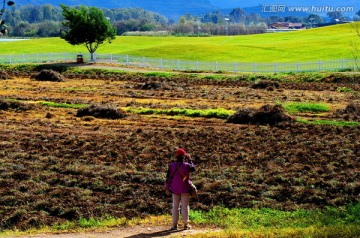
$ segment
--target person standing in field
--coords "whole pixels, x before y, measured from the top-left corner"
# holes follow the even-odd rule
[[[168,195],[172,194],[172,226],[171,230],[177,230],[180,213],[180,204],[183,224],[185,229],[191,229],[191,226],[189,224],[189,209],[190,211],[189,203],[190,199],[189,190],[191,181],[190,178],[190,173],[195,171],[195,167],[191,157],[183,148],[179,148],[176,152],[175,156],[176,160],[169,165],[166,176],[165,189]]]

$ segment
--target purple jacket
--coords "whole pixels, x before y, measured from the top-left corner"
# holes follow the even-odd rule
[[[189,184],[191,181],[189,177],[190,173],[191,172],[195,171],[195,167],[192,161],[188,162],[190,163],[185,162],[181,162],[175,161],[177,162],[172,162],[169,166],[166,177],[165,188],[166,190],[170,189],[172,193],[177,194],[181,194],[188,193],[189,191]]]

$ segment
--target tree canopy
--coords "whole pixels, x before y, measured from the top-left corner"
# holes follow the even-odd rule
[[[88,50],[91,54],[91,60],[95,60],[93,56],[98,47],[106,42],[111,43],[112,40],[115,39],[116,33],[116,29],[111,25],[109,20],[105,17],[103,12],[99,9],[94,7],[89,7],[81,6],[78,8],[72,8],[64,5],[60,5],[63,10],[64,21],[63,25],[65,28],[61,35],[61,38],[66,40],[69,43],[73,45],[85,45]]]

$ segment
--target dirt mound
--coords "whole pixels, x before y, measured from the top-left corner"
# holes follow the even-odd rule
[[[123,111],[112,107],[106,106],[99,106],[91,105],[90,107],[84,108],[78,110],[76,115],[77,117],[92,116],[98,118],[114,119],[118,119],[122,118],[126,116],[126,113]]]
[[[265,124],[273,125],[282,122],[291,122],[295,119],[293,117],[287,114],[281,105],[275,105],[273,106],[269,105],[265,105],[258,109],[259,110],[247,108],[243,109],[228,117],[227,122],[237,124],[256,124],[267,125]]]
[[[334,111],[334,116],[342,118],[346,120],[359,120],[360,118],[360,104],[358,103],[350,103],[343,109],[338,109],[335,113]]]
[[[163,90],[169,89],[169,85],[166,85],[168,84],[162,82],[158,82],[154,81],[155,82],[147,82],[139,84],[136,86],[135,87],[136,89],[145,90],[150,90],[165,89]]]
[[[249,86],[252,88],[255,89],[262,89],[275,88],[279,88],[280,86],[279,82],[268,80],[259,80],[261,81],[257,81]]]
[[[61,74],[60,73],[53,70],[43,69],[45,70],[41,70],[38,74],[31,76],[31,79],[34,79],[40,81],[46,81],[59,82],[63,82],[65,81],[65,77]]]
[[[324,82],[329,83],[359,83],[360,81],[359,75],[354,73],[335,73],[328,75],[324,80]]]
[[[11,79],[11,77],[6,71],[2,70],[0,70],[0,80]]]
[[[32,106],[28,104],[15,101],[8,101],[1,99],[0,100],[0,110],[8,110],[13,109],[21,111],[31,110]]]

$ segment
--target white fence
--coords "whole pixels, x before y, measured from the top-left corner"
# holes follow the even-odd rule
[[[126,55],[104,54],[95,54],[96,62],[97,62],[149,68],[174,70],[183,71],[202,71],[225,72],[232,72],[237,73],[242,72],[265,73],[296,72],[332,71],[339,70],[357,70],[357,61],[354,59],[348,59],[332,60],[308,62],[280,63],[245,63],[235,62],[231,63],[217,62],[211,62],[191,61],[179,60],[159,59],[144,57],[138,57]],[[77,58],[78,54],[72,53],[43,53],[41,54],[6,55],[0,55],[0,63],[5,64],[32,63],[67,62],[77,62]],[[87,53],[82,55],[85,62],[90,61],[90,54]]]

